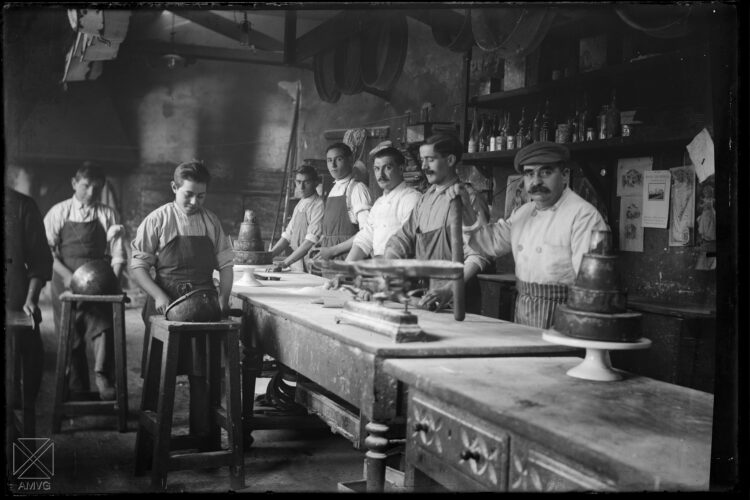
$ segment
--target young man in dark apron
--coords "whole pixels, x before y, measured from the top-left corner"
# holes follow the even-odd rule
[[[326,153],[326,160],[329,171],[335,182],[326,200],[322,226],[322,233],[319,252],[315,255],[317,249],[313,249],[310,256],[314,258],[327,259],[344,259],[352,246],[353,240],[360,227],[366,224],[372,201],[371,193],[365,184],[354,179],[352,174],[353,156],[351,149],[344,143],[335,143],[328,147]]]
[[[175,200],[154,210],[141,223],[131,244],[132,252],[130,267],[132,278],[149,295],[142,313],[145,327],[142,375],[145,369],[145,350],[150,338],[150,316],[164,313],[171,302],[191,291],[201,289],[213,289],[213,270],[219,270],[219,301],[223,317],[229,313],[229,300],[233,279],[233,253],[230,241],[224,232],[217,216],[203,207],[211,174],[201,162],[193,161],[179,165],[175,170],[171,187],[175,195]],[[206,398],[205,375],[202,362],[193,363],[194,356],[198,361],[205,355],[205,346],[196,345],[194,350],[190,342],[183,342],[180,347],[178,374],[187,374],[190,382],[191,429],[204,428],[204,408],[198,407]],[[156,278],[151,278],[150,271],[153,266]]]
[[[69,287],[72,274],[82,265],[95,260],[109,260],[115,275],[119,279],[127,258],[122,239],[122,226],[118,224],[117,216],[113,209],[99,202],[99,196],[104,184],[104,175],[97,167],[85,166],[78,170],[72,181],[74,196],[53,206],[44,218],[47,241],[52,250],[54,258],[51,292],[56,331],[60,332],[61,302],[58,296]],[[76,310],[74,338],[70,369],[70,388],[73,393],[89,391],[88,367],[86,357],[86,339],[93,342],[95,361],[95,382],[102,400],[114,400],[115,394],[113,383],[114,353],[111,304],[95,303],[82,303]]]
[[[420,148],[422,167],[430,186],[417,203],[409,219],[387,242],[384,256],[389,259],[408,258],[415,258],[419,260],[451,260],[452,257],[448,216],[452,196],[448,195],[449,188],[460,183],[456,171],[456,167],[461,158],[463,147],[458,139],[450,135],[439,134],[428,138]],[[464,276],[466,289],[465,304],[467,312],[478,313],[480,305],[479,286],[476,275],[489,261],[464,244]],[[452,299],[452,286],[450,281],[431,280],[429,289],[421,299],[419,305],[425,308],[435,307],[439,309],[448,306]]]

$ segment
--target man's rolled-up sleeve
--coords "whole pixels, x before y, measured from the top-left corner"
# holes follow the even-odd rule
[[[305,239],[315,244],[319,241],[322,234],[322,225],[324,214],[324,204],[323,200],[319,198],[313,203],[308,212],[309,217],[308,222],[307,232],[305,236]]]
[[[502,219],[497,222],[478,227],[471,231],[464,231],[464,240],[472,252],[480,254],[485,257],[499,257],[511,251],[512,251],[510,233],[511,223]]]
[[[156,264],[156,252],[159,246],[160,232],[162,226],[157,218],[152,216],[147,216],[137,229],[136,234],[131,243],[131,248],[132,254],[129,266],[132,269],[142,268],[148,270]]]

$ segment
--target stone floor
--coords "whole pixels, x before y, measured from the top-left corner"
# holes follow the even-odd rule
[[[51,438],[54,444],[54,475],[50,483],[50,490],[42,493],[65,494],[95,494],[149,491],[149,476],[135,477],[133,471],[137,415],[141,394],[140,362],[143,339],[143,326],[137,301],[126,310],[127,353],[128,359],[128,386],[130,415],[127,433],[119,433],[116,429],[116,418],[112,416],[81,416],[63,421],[62,433],[50,435],[54,390],[57,337],[54,331],[51,305],[44,295],[41,304],[43,317],[41,328],[44,347],[44,375],[41,390],[37,400],[37,438]],[[364,453],[354,449],[350,442],[324,428],[320,430],[278,430],[254,431],[254,445],[245,451],[245,479],[247,492],[336,492],[338,483],[362,479]],[[229,489],[228,471],[227,467],[214,470],[171,471],[168,476],[168,492],[223,492]],[[174,424],[176,434],[187,425],[187,377],[178,379]],[[6,487],[14,488],[15,478],[10,474],[6,480]],[[255,391],[265,390],[260,383]]]

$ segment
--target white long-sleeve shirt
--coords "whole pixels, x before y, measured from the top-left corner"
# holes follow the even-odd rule
[[[357,224],[361,227],[366,225],[369,212],[372,206],[372,196],[367,186],[363,183],[355,181],[350,191],[350,198],[347,202],[348,211],[347,212],[351,223]],[[346,190],[350,180],[353,178],[351,174],[341,179],[335,180],[334,184],[328,194],[328,197],[346,196]]]
[[[60,232],[66,221],[77,222],[90,222],[98,219],[107,235],[107,254],[111,256],[111,264],[127,263],[127,254],[123,239],[124,228],[119,224],[116,212],[109,206],[99,203],[95,203],[86,207],[74,196],[69,199],[56,204],[48,211],[44,218],[44,223],[48,245],[53,248],[58,248],[61,243]]]
[[[300,199],[293,210],[292,215],[286,228],[280,236],[290,242],[292,241],[295,225],[300,224],[305,220],[307,224],[305,239],[315,244],[319,241],[322,231],[322,223],[324,212],[324,202],[322,197],[316,193],[308,197]]]
[[[589,251],[592,230],[604,230],[609,228],[597,209],[567,187],[555,205],[545,210],[538,210],[533,202],[528,202],[516,210],[508,220],[500,220],[496,223],[464,230],[469,235],[468,246],[486,256],[498,257],[512,250],[515,261],[515,273],[518,280],[532,283],[572,285],[578,272],[583,255]]]
[[[384,254],[386,244],[388,240],[409,218],[421,195],[418,191],[402,182],[388,193],[383,195],[376,200],[370,211],[367,223],[360,226],[360,230],[355,237],[353,244],[360,248],[366,255],[379,256]]]

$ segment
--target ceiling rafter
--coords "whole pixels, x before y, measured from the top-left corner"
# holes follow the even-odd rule
[[[202,10],[186,10],[174,9],[169,11],[209,30],[217,33],[239,42],[241,32],[239,27],[236,23],[210,11]],[[280,41],[251,28],[249,35],[249,43],[260,50],[273,51],[283,51],[285,45]]]

